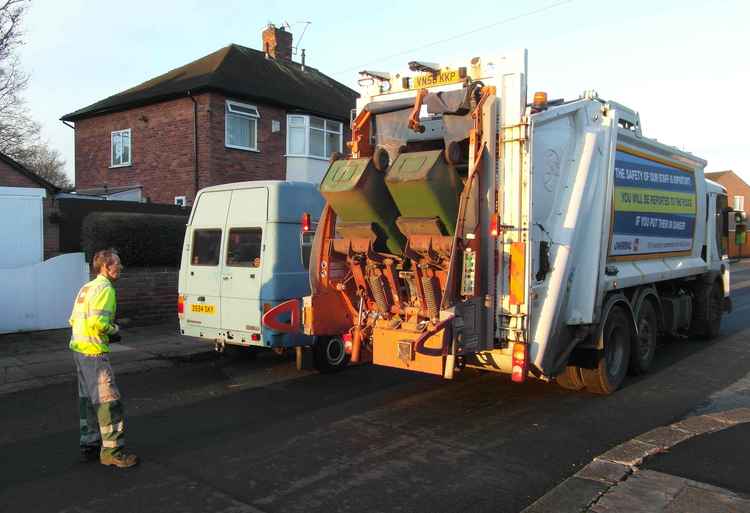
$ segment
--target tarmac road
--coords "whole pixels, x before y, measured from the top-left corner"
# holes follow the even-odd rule
[[[126,403],[128,445],[144,459],[139,468],[120,470],[77,462],[77,409],[73,386],[65,384],[0,397],[0,511],[5,512],[276,512],[384,511],[423,512],[517,512],[608,448],[657,426],[668,424],[722,396],[719,392],[749,375],[750,262],[733,266],[734,312],[724,320],[721,337],[714,342],[682,341],[664,344],[656,354],[655,368],[645,377],[629,378],[622,390],[607,398],[566,391],[537,381],[516,386],[504,375],[468,373],[453,381],[371,366],[360,366],[332,376],[295,372],[292,361],[267,354],[254,361],[222,359],[117,378]],[[733,394],[731,401],[741,403],[746,394]]]

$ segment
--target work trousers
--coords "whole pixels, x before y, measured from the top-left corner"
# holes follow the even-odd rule
[[[114,373],[110,363],[108,354],[89,356],[74,351],[78,382],[80,429],[80,445],[82,449],[86,449],[101,446],[101,454],[116,456],[122,452],[125,443],[124,434],[124,413],[120,394],[114,379]]]

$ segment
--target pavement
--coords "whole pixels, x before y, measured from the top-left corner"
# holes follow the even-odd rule
[[[43,387],[49,385],[76,381],[76,375],[72,354],[68,347],[70,332],[69,328],[36,332],[15,333],[0,335],[0,395]],[[146,371],[151,369],[169,367],[196,360],[213,357],[213,345],[197,339],[179,335],[177,322],[122,329],[122,343],[111,344],[111,361],[117,375]]]
[[[642,434],[602,454],[525,509],[523,513],[569,513],[577,512],[605,513],[626,512],[703,513],[750,513],[750,474],[747,470],[747,462],[750,455],[750,407],[729,410],[690,417],[668,426],[663,426]]]

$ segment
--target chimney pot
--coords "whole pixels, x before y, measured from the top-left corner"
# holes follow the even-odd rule
[[[291,33],[286,31],[283,27],[276,28],[273,24],[269,24],[262,34],[262,41],[264,50],[267,55],[274,59],[292,61],[292,42],[293,38]]]

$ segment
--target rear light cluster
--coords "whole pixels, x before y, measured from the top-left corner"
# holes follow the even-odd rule
[[[346,354],[351,354],[352,352],[353,345],[352,340],[352,334],[350,333],[346,333],[342,335],[342,340],[344,344],[344,349]]]
[[[184,314],[185,300],[185,296],[180,294],[181,295],[178,295],[177,307],[177,311],[179,315],[183,315]]]
[[[513,345],[512,362],[512,381],[517,382],[522,382],[526,379],[528,368],[528,345],[523,343],[516,343]]]
[[[301,229],[302,233],[306,233],[310,231],[311,231],[311,218],[310,213],[306,212],[302,214],[301,219]]]

